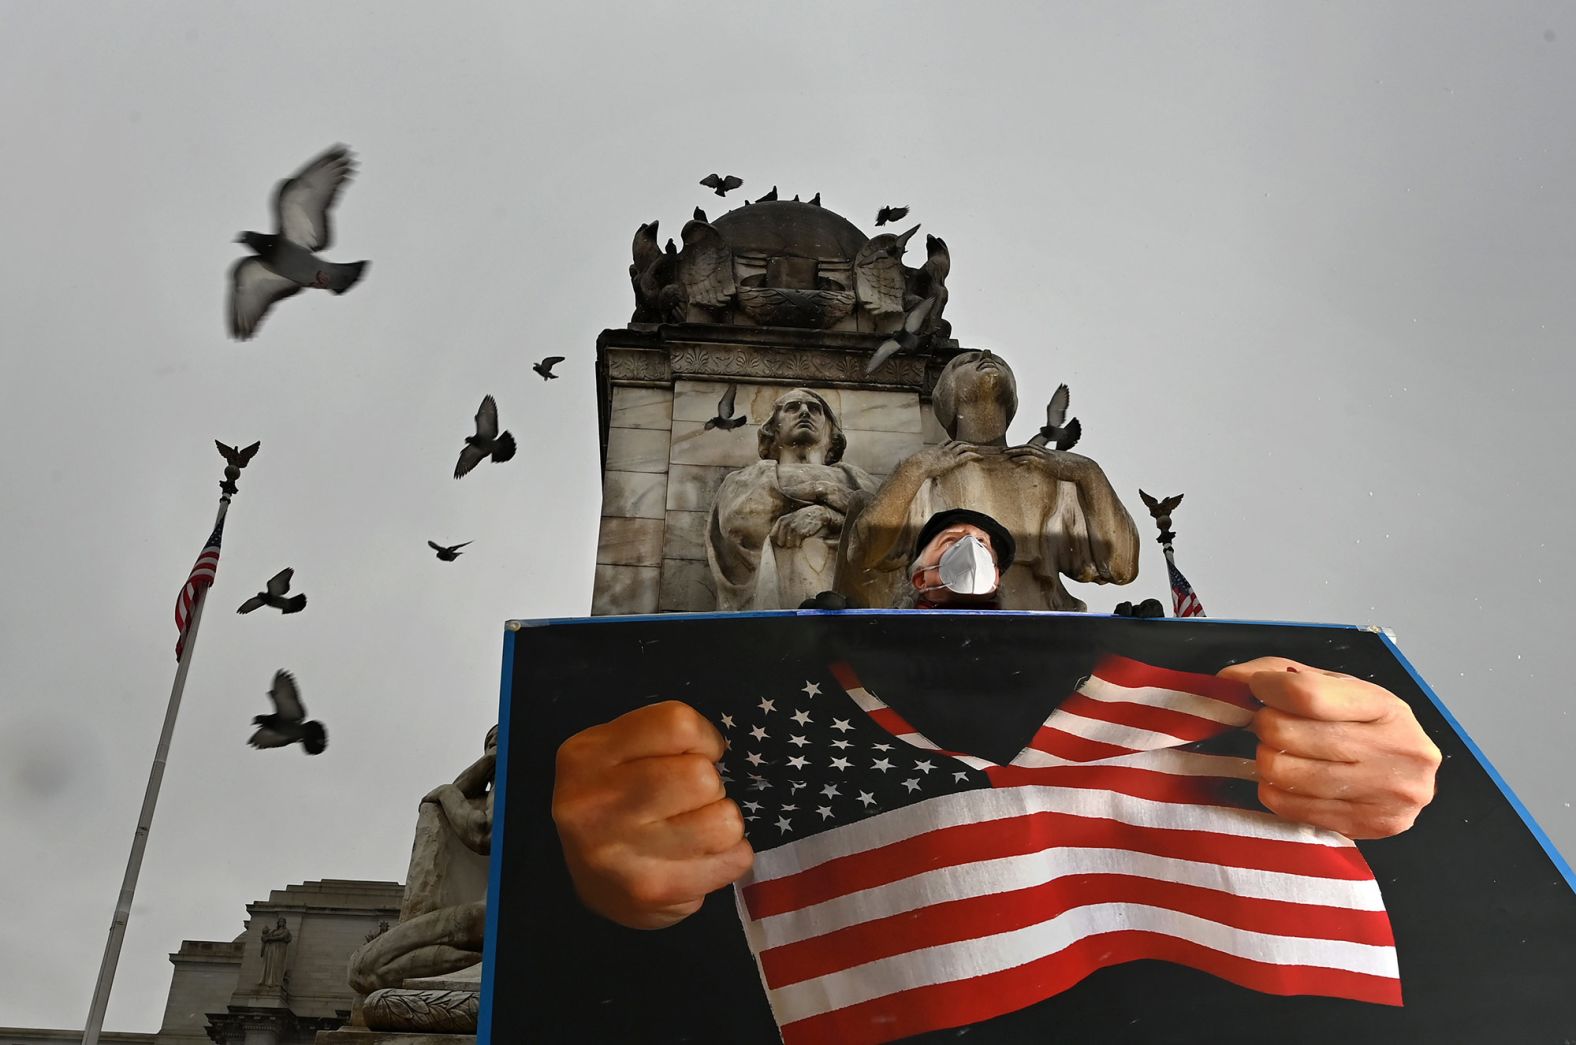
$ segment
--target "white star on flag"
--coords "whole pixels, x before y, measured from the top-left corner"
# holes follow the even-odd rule
[[[816,683],[807,680],[802,690],[808,697],[813,697],[819,695],[821,691],[820,686]]]
[[[810,715],[801,709],[795,712],[791,717],[798,725],[804,725],[812,721]]]

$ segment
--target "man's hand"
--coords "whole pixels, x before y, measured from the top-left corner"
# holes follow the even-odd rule
[[[570,737],[558,750],[552,810],[569,870],[581,899],[591,910],[630,928],[653,929],[670,926],[698,910],[707,894],[736,880],[753,865],[753,852],[745,839],[742,812],[726,795],[715,764],[725,753],[724,739],[704,717],[684,703],[669,701],[641,708]]]
[[[1260,740],[1256,755],[1260,802],[1285,819],[1330,829],[1357,840],[1387,837],[1406,831],[1435,794],[1435,775],[1442,758],[1403,700],[1381,687],[1349,675],[1325,671],[1279,657],[1266,657],[1222,669],[1218,676],[1245,682],[1254,696],[1267,705],[1255,714],[1251,728]]]

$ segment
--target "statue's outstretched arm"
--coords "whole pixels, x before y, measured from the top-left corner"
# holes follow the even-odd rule
[[[1126,584],[1137,578],[1139,539],[1137,527],[1100,467],[1091,459],[1075,453],[1028,445],[1008,449],[1005,453],[1011,459],[1042,468],[1052,479],[1073,484],[1088,544],[1085,548],[1067,548],[1065,557],[1058,564],[1059,571],[1081,582]]]

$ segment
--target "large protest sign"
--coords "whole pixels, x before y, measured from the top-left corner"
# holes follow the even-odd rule
[[[1576,965],[1576,899],[1569,872],[1495,774],[1382,633],[1350,627],[1040,614],[916,612],[696,615],[526,623],[507,634],[482,1027],[485,1041],[715,1042],[953,1040],[965,1029],[969,1041],[1235,1042],[1564,1041],[1576,1038],[1576,1003],[1565,982]],[[744,811],[757,865],[737,889],[714,893],[696,916],[661,932],[629,931],[588,913],[574,897],[549,813],[555,750],[567,736],[663,698],[687,701],[719,726],[731,745],[721,767]],[[1271,816],[1255,803],[1251,696],[1213,676],[1224,665],[1272,654],[1371,680],[1404,698],[1444,755],[1437,798],[1404,835],[1360,844]]]

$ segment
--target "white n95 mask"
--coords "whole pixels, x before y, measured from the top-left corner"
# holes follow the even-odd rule
[[[996,563],[990,552],[978,538],[971,535],[962,538],[948,548],[941,557],[938,564],[939,579],[942,585],[955,593],[967,595],[988,595],[997,589]]]

